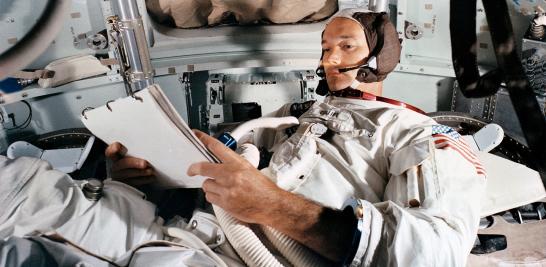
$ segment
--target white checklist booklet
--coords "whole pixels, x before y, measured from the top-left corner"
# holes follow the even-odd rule
[[[108,144],[119,142],[127,148],[127,155],[147,160],[153,167],[158,178],[159,187],[171,188],[179,187],[190,188],[201,187],[205,178],[197,176],[188,177],[186,173],[191,164],[204,161],[211,162],[219,162],[203,145],[176,111],[173,106],[158,85],[152,85],[145,89],[137,92],[132,96],[110,101],[106,105],[85,111],[81,119],[85,126],[96,136]]]

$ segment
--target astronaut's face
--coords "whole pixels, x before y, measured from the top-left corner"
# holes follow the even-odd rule
[[[325,29],[322,39],[322,43],[323,57],[322,62],[326,75],[327,83],[331,91],[341,90],[351,85],[358,73],[358,69],[340,73],[339,69],[363,64],[365,59],[370,53],[364,32],[361,26],[358,22],[344,18],[336,18],[329,23]]]

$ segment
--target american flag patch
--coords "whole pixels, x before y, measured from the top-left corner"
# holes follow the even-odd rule
[[[457,152],[461,155],[468,161],[473,164],[476,169],[478,175],[486,175],[486,171],[475,154],[470,147],[457,131],[456,131],[450,127],[443,125],[432,125],[432,136],[434,140],[435,146],[438,149],[451,149]]]

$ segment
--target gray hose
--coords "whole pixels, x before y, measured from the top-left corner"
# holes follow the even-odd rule
[[[40,18],[29,32],[15,45],[0,55],[0,80],[4,79],[14,72],[24,68],[38,57],[48,48],[50,43],[54,40],[61,29],[70,10],[71,0],[49,0]]]
[[[269,251],[262,243],[253,231],[248,224],[242,222],[233,217],[221,208],[215,205],[213,205],[214,212],[217,217],[219,223],[227,238],[235,250],[246,264],[251,267],[284,267]]]
[[[269,251],[261,242],[249,225],[238,220],[218,206],[213,205],[214,211],[218,219],[219,224],[225,233],[227,238],[239,255],[247,265],[252,267],[273,266],[284,266]],[[262,231],[271,242],[288,262],[295,266],[310,267],[328,266],[328,263],[315,253],[303,245],[284,234],[270,227],[265,226],[261,226]],[[238,141],[249,132],[255,129],[262,128],[273,128],[282,129],[299,123],[298,119],[294,117],[266,118],[255,119],[238,126],[230,135]],[[259,159],[259,152],[257,156],[258,161],[255,161],[256,155],[252,153],[244,153],[240,155],[251,162],[255,162],[254,167],[257,167]]]
[[[308,248],[286,235],[275,229],[271,227],[265,226],[261,226],[262,230],[268,239],[273,245],[286,259],[289,262],[295,266],[300,267],[313,267],[330,266],[330,264],[318,255]]]

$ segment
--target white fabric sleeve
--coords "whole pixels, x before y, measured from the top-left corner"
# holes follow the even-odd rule
[[[93,253],[115,259],[139,244],[151,240],[159,240],[163,239],[162,219],[156,215],[156,205],[143,199],[144,194],[129,186],[116,181],[104,180],[103,197],[97,202],[88,200],[80,189],[81,181],[75,181],[69,175],[52,169],[49,163],[35,158],[22,157],[12,160],[0,156],[0,194],[0,217],[0,239],[4,239],[10,236],[22,237],[36,230],[53,230],[67,239]],[[111,237],[106,243],[104,237]]]
[[[477,174],[474,165],[456,151],[451,149],[435,149],[433,140],[430,138],[421,142],[415,142],[392,153],[389,158],[390,162],[389,180],[383,197],[384,201],[373,205],[365,201],[361,201],[364,210],[362,235],[353,266],[464,266],[475,239],[479,223],[480,205],[481,197],[484,191],[485,177]],[[408,203],[408,178],[408,173],[413,170],[417,170],[417,183],[419,206],[411,208]]]

